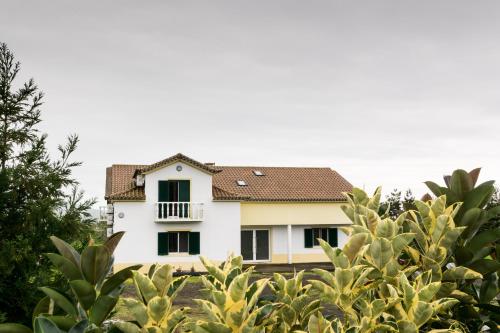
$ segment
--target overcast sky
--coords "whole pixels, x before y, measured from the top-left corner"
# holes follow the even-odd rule
[[[115,163],[151,163],[179,152],[201,161],[224,165],[331,166],[355,185],[372,190],[380,183],[388,193],[393,188],[413,188],[419,197],[425,191],[424,180],[442,181],[441,176],[456,168],[483,167],[482,179],[500,179],[500,1],[372,1],[101,1],[1,1],[0,41],[6,42],[22,65],[22,79],[33,77],[46,95],[41,130],[49,134],[49,144],[52,150],[70,133],[79,133],[81,143],[75,158],[85,163],[74,173],[88,194],[103,202],[105,167]]]

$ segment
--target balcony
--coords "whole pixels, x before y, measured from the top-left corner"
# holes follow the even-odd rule
[[[203,221],[203,203],[185,202],[157,202],[155,205],[155,222],[180,222],[199,221]]]

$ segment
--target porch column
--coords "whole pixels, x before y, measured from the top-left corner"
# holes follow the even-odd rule
[[[287,250],[288,258],[288,264],[291,264],[292,262],[292,226],[293,225],[289,224],[287,226],[287,246],[288,252]]]

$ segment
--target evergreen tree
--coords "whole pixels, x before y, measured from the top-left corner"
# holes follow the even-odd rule
[[[72,176],[72,169],[81,163],[71,161],[71,156],[77,146],[78,138],[75,134],[69,137],[67,143],[59,147],[60,156],[54,159],[49,156],[46,146],[46,135],[39,132],[37,126],[41,121],[40,112],[43,96],[32,79],[16,88],[14,83],[20,69],[20,63],[15,61],[13,54],[4,43],[0,43],[0,240],[0,313],[0,318],[13,322],[30,323],[32,310],[43,295],[37,290],[38,286],[59,284],[62,279],[53,270],[43,254],[55,250],[49,239],[52,234],[73,243],[79,248],[92,232],[93,221],[87,211],[96,201],[84,199],[83,193],[78,190],[78,183]]]
[[[390,194],[386,196],[386,201],[382,202],[379,209],[379,213],[383,214],[387,213],[389,217],[395,219],[403,212],[411,209],[415,209],[414,202],[415,198],[409,188],[405,193],[404,198],[402,198],[402,193],[398,189],[394,189]]]

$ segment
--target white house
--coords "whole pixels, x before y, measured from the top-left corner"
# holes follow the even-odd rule
[[[106,198],[108,205],[109,232],[127,231],[115,252],[115,268],[140,262],[146,267],[155,263],[170,263],[183,269],[202,269],[197,256],[201,254],[215,261],[222,261],[231,253],[241,254],[246,262],[261,263],[296,263],[329,261],[318,244],[317,238],[324,239],[334,246],[342,246],[348,237],[338,228],[351,224],[340,208],[345,199],[342,193],[352,190],[351,184],[331,168],[259,167],[218,166],[211,163],[200,163],[180,153],[151,165],[113,165],[106,170]]]

